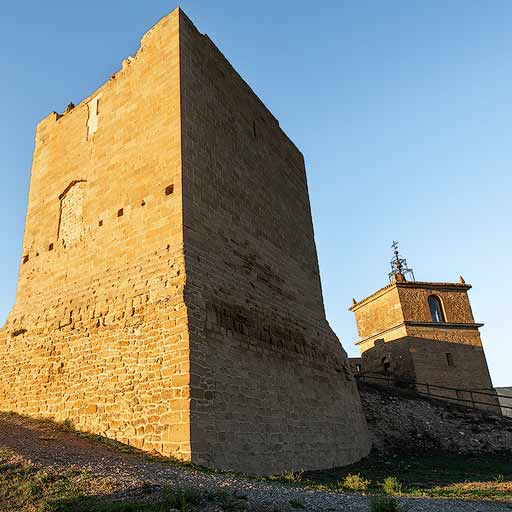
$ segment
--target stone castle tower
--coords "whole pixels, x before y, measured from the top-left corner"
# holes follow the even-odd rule
[[[52,113],[38,124],[16,303],[0,335],[0,409],[72,421],[76,426],[138,447],[217,468],[262,474],[345,465],[366,456],[371,445],[357,389],[344,351],[325,318],[303,156],[280,128],[277,121],[206,36],[199,33],[179,8],[160,21],[143,37],[139,51],[110,80],[77,106],[70,105],[62,115]]]
[[[461,276],[459,283],[420,282],[406,279],[406,272],[411,272],[395,250],[390,284],[358,302],[354,301],[350,309],[355,314],[359,336],[358,345],[362,358],[357,363],[361,372],[388,375],[402,380],[432,385],[432,393],[450,398],[470,400],[469,390],[478,390],[490,393],[494,392],[480,336],[479,329],[483,324],[475,322],[468,295],[471,285],[465,283]],[[495,398],[476,394],[473,399],[487,403],[496,404]]]

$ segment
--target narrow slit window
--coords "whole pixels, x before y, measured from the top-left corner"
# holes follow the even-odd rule
[[[446,353],[446,358],[448,367],[449,366],[454,366],[453,356],[452,353]]]
[[[173,185],[170,185],[165,188],[165,195],[167,196],[172,194],[174,189]]]
[[[117,217],[122,217],[124,214],[124,209],[122,208],[120,208],[117,213]]]

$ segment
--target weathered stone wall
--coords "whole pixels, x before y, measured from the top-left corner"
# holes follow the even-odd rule
[[[393,455],[402,454],[417,455],[423,453],[433,455],[437,453],[448,454],[485,454],[512,455],[512,419],[494,415],[440,400],[419,397],[415,393],[391,388],[384,388],[371,385],[360,384],[359,388],[372,440],[374,450],[384,455]]]
[[[258,473],[275,473],[290,469],[321,468],[353,462],[369,452],[369,439],[359,396],[342,347],[325,320],[303,158],[280,129],[278,123],[207,38],[199,33],[178,9],[145,34],[139,52],[101,88],[63,116],[53,113],[38,125],[16,305],[0,335],[0,409],[73,421],[77,426],[149,450],[216,467]]]
[[[279,124],[206,36],[201,36],[188,21],[182,28],[182,84],[185,250],[187,273],[186,300],[190,313],[191,372],[192,376],[191,435],[194,461],[223,468],[262,473],[340,465],[356,460],[368,452],[369,444],[356,387],[345,354],[325,318],[303,157],[280,128]]]
[[[86,181],[80,181],[78,182],[72,182],[67,190],[61,196],[61,203],[58,235],[58,239],[64,246],[68,246],[81,239],[83,230],[83,206]]]
[[[180,108],[178,15],[176,11],[145,36],[137,56],[124,62],[122,68],[90,98],[101,97],[96,132],[88,131],[89,97],[63,116],[50,114],[37,128],[30,191],[16,304],[0,336],[0,409],[38,416],[51,416],[60,420],[69,419],[79,427],[143,448],[190,459],[187,314],[183,298],[185,275],[182,232]],[[174,193],[166,195],[165,189],[172,184]]]
[[[492,385],[484,353],[482,347],[450,342],[411,337],[405,337],[388,343],[378,343],[372,348],[363,353],[362,358],[363,372],[386,373],[382,361],[387,360],[389,365],[387,372],[391,377],[424,384],[429,384],[431,393],[449,398],[468,400],[474,399],[478,402],[484,402],[478,406],[486,409],[486,404],[492,404],[493,411],[497,402],[493,396],[489,396],[485,393],[493,393]],[[427,391],[426,386],[417,386],[422,391]],[[475,390],[473,394],[463,390]],[[452,390],[443,387],[459,388]],[[475,391],[484,391],[482,395]]]
[[[430,324],[428,325],[423,325],[407,326],[407,333],[411,336],[433,340],[447,341],[456,344],[464,344],[477,347],[481,347],[482,345],[480,334],[477,328],[468,328],[460,327],[458,328],[444,327],[440,324]]]
[[[412,282],[410,283],[399,283],[397,288],[401,305],[403,311],[404,319],[411,322],[432,322],[431,314],[428,303],[428,297],[433,294],[440,299],[445,317],[446,322],[451,323],[456,323],[473,324],[474,320],[467,292],[471,286],[457,283],[449,284],[427,283],[420,283]]]
[[[492,391],[492,385],[484,352],[482,346],[476,346],[439,340],[432,340],[411,337],[411,351],[414,362],[416,377],[419,382],[427,382],[440,385],[460,388]]]
[[[416,380],[416,376],[411,349],[411,338],[405,337],[388,343],[382,342],[377,342],[372,348],[365,351],[361,356],[363,373],[375,373],[385,375],[386,373],[395,378],[410,381]],[[384,361],[388,364],[387,369],[384,366]]]
[[[356,306],[354,310],[360,340],[371,339],[360,347],[361,351],[365,350],[373,346],[374,336],[385,340],[397,338],[406,334],[405,327],[402,325],[404,321],[404,317],[401,306],[397,286],[389,285],[364,301],[364,307]]]
[[[452,341],[456,343],[464,343],[481,346],[478,328],[475,324],[467,292],[471,287],[465,284],[457,283],[394,282],[354,305],[350,308],[355,314],[359,337],[358,343],[361,353],[373,347],[375,342],[381,339],[389,341],[401,338],[407,335],[426,338]],[[440,299],[447,324],[453,324],[445,326],[432,323],[428,300],[429,295],[435,295]]]

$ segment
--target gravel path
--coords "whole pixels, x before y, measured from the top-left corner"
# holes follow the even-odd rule
[[[323,512],[334,511],[365,512],[369,510],[367,498],[358,494],[311,491],[219,473],[207,473],[182,466],[176,466],[145,458],[135,454],[124,453],[110,447],[62,430],[56,430],[48,426],[15,417],[0,416],[0,446],[8,447],[35,465],[87,469],[94,475],[113,478],[116,483],[116,495],[130,494],[143,485],[160,486],[166,485],[194,487],[206,490],[231,490],[248,497],[249,510],[260,511],[291,510],[290,499],[304,503],[304,510]],[[512,512],[512,505],[481,502],[466,501],[403,498],[399,500],[406,505],[408,512]]]

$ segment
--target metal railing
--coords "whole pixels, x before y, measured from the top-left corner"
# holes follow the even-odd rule
[[[354,377],[358,380],[369,382],[370,381],[386,381],[388,386],[394,385],[397,387],[413,390],[419,394],[451,401],[462,402],[480,410],[484,410],[477,405],[484,405],[488,407],[495,407],[499,409],[500,413],[502,409],[512,409],[512,405],[510,406],[502,404],[499,400],[499,397],[512,402],[512,397],[504,395],[500,395],[495,392],[484,391],[446,386],[429,383],[423,383],[410,380],[399,379],[388,375],[370,372],[354,373]],[[437,390],[443,390],[454,391],[456,396],[450,396],[439,394],[433,394],[432,389]],[[494,403],[480,401],[475,399],[475,395],[482,395],[494,398]],[[460,398],[457,393],[462,393],[469,394],[469,398]],[[419,387],[423,387],[427,391],[422,391]]]

